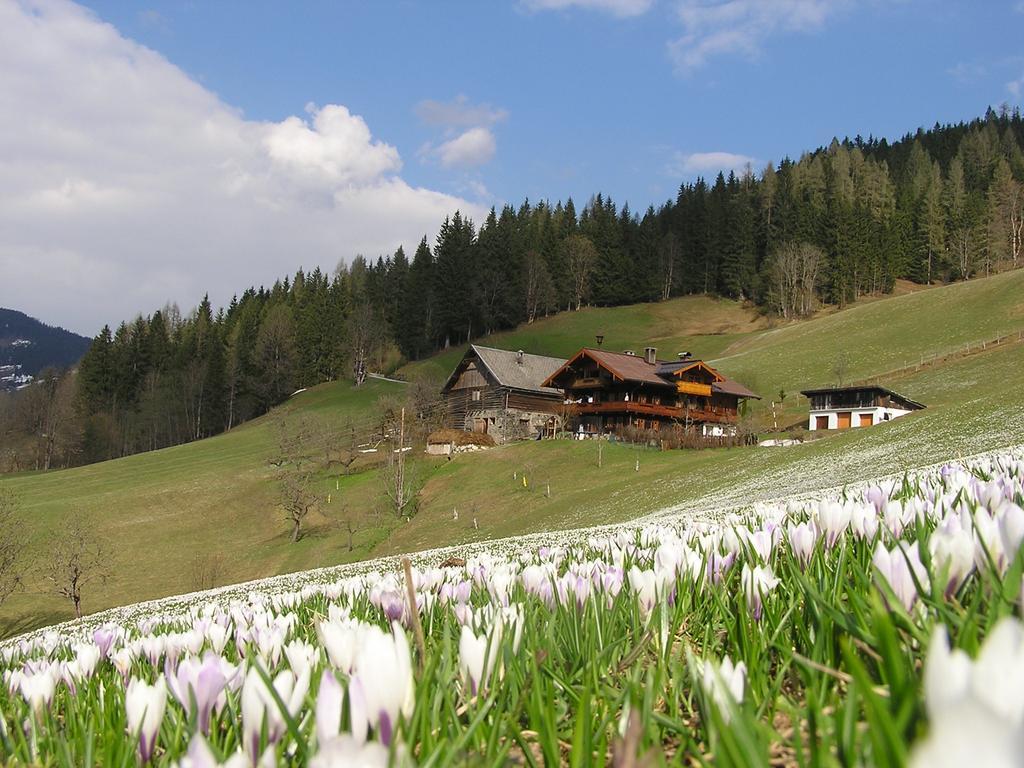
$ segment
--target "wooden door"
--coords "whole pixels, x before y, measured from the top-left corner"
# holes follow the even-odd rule
[[[852,419],[852,412],[838,412],[837,417],[837,427],[840,429],[846,429],[851,427]]]
[[[858,426],[862,427],[873,426],[873,414],[859,414],[859,422]]]
[[[828,416],[819,415],[815,417],[815,426],[816,430],[827,430],[829,421]]]

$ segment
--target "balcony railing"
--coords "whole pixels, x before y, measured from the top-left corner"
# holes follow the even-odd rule
[[[622,415],[655,416],[673,419],[683,422],[688,418],[694,422],[732,423],[736,421],[736,414],[725,409],[713,408],[700,409],[696,408],[685,409],[681,407],[628,401],[607,401],[596,403],[572,404],[568,406],[571,415]]]

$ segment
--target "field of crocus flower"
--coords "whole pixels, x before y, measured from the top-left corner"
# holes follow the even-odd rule
[[[1018,448],[831,493],[701,520],[672,520],[499,543],[453,552],[423,554],[401,567],[394,559],[342,570],[324,570],[116,611],[11,641],[0,652],[0,756],[5,764],[210,767],[214,766],[537,765],[1018,765],[1024,750],[1024,631],[1020,619],[1024,522],[1024,452]]]

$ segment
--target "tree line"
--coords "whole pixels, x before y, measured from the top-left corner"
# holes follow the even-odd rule
[[[392,370],[401,362],[554,313],[594,305],[612,306],[705,292],[748,302],[789,319],[812,313],[822,302],[842,306],[864,295],[891,291],[898,278],[924,283],[965,279],[1022,264],[1024,207],[1024,119],[1005,108],[973,121],[921,129],[898,140],[847,138],[790,160],[681,184],[674,199],[639,213],[598,193],[578,211],[574,200],[529,202],[492,209],[480,226],[457,211],[442,223],[433,244],[423,237],[409,258],[403,248],[374,260],[360,257],[330,273],[300,271],[268,288],[250,288],[216,312],[207,298],[185,316],[173,305],[97,334],[74,379],[53,371],[0,408],[0,430],[6,429],[23,463],[49,467],[100,460],[210,436],[262,413],[298,389],[345,376],[360,381],[368,370]]]

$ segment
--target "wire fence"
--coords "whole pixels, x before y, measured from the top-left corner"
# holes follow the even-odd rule
[[[999,346],[1014,345],[1024,343],[1024,329],[1015,331],[979,341],[972,341],[950,350],[930,355],[921,355],[916,359],[907,359],[903,366],[887,371],[874,374],[870,377],[856,380],[851,383],[855,385],[869,384],[883,378],[893,377],[918,372],[925,368],[963,358],[975,354],[979,354]]]

